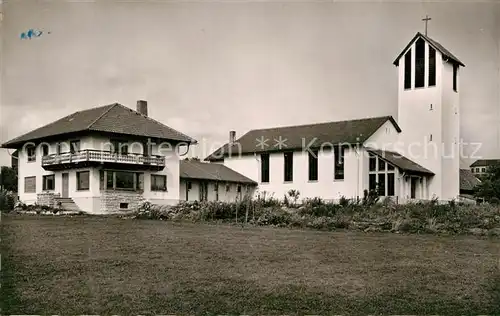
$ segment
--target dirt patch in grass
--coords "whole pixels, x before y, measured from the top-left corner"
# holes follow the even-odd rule
[[[181,314],[396,314],[500,314],[500,280],[499,263],[500,243],[498,239],[466,236],[451,237],[343,232],[325,232],[253,227],[247,228],[225,225],[212,225],[86,217],[76,218],[16,217],[3,217],[2,244],[2,282],[3,314]]]

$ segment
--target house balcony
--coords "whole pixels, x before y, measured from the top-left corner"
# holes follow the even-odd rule
[[[165,157],[156,155],[148,155],[129,153],[123,154],[106,151],[92,150],[88,149],[70,153],[53,154],[42,157],[42,166],[45,170],[54,171],[68,169],[103,166],[103,168],[107,168],[131,170],[142,170],[159,171],[164,169],[165,165]]]

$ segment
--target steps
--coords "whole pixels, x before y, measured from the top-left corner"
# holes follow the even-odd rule
[[[57,205],[59,205],[60,202],[60,208],[65,210],[78,212],[81,211],[80,209],[73,200],[72,198],[55,198],[56,204]]]

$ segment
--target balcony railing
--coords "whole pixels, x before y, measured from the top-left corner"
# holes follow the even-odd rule
[[[137,165],[147,165],[163,167],[165,166],[165,157],[154,155],[148,155],[129,153],[125,154],[109,152],[110,151],[88,150],[82,150],[80,151],[57,154],[53,154],[42,157],[42,167],[55,165],[68,164],[83,162],[115,163]]]

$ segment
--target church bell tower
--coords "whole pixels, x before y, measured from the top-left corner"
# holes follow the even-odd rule
[[[462,62],[440,44],[425,34],[418,32],[396,59],[394,63],[398,68],[398,123],[402,130],[399,140],[401,154],[422,165],[435,174],[427,182],[427,199],[435,197],[440,200],[448,200],[457,199],[459,195],[460,145],[460,131],[459,80],[460,68],[465,66]],[[425,18],[427,34],[427,22],[431,18]]]

